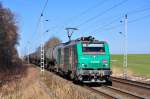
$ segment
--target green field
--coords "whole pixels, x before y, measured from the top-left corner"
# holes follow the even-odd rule
[[[150,77],[150,54],[129,54],[128,57],[128,71],[132,72],[133,75],[142,76]],[[113,55],[115,54],[111,55],[111,64],[113,69],[121,70],[117,72],[122,72],[123,64],[123,55],[115,55],[117,54]]]

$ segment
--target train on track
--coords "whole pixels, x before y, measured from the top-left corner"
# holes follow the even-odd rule
[[[75,40],[72,40],[65,43],[61,43],[57,45],[50,48],[47,48],[45,51],[45,60],[46,66],[45,64],[45,69],[52,70],[63,75],[68,76],[74,81],[77,81],[85,83],[104,83],[110,85],[112,85],[112,80],[111,82],[110,76],[112,73],[110,66],[110,55],[108,43],[105,41],[103,41],[95,40],[95,38],[91,36],[87,37],[82,37]],[[30,62],[34,64],[40,65],[41,54],[39,49],[38,51],[29,55],[30,59]]]

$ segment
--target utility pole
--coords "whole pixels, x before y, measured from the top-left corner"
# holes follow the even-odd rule
[[[47,20],[43,20],[43,13],[41,14],[40,23],[40,27],[41,41],[41,50],[40,48],[41,52],[41,62],[40,60],[41,73],[44,74],[45,62],[45,53],[44,44],[43,35],[44,37],[43,30],[43,22],[45,21],[49,21]],[[44,33],[49,31],[50,30],[46,30]]]
[[[79,30],[76,28],[68,28],[64,29],[66,30],[68,35],[69,41],[71,41],[71,37],[74,31],[75,30]]]
[[[28,64],[30,64],[30,55],[29,57],[30,51],[30,42],[28,40],[27,44],[28,42],[27,51],[28,58],[27,61],[28,59]]]
[[[125,31],[124,29],[125,33],[119,32],[119,34],[123,35],[123,44],[124,42],[123,47],[123,78],[126,79],[127,79],[127,73],[128,61],[128,57],[127,59],[128,53],[127,46],[128,42],[126,41],[128,41],[127,36],[128,33],[127,32],[128,27],[127,29],[128,18],[126,13],[124,20],[125,21],[120,21],[121,23],[124,22],[124,27]]]
[[[128,50],[127,49],[128,45],[126,44],[128,44],[127,40],[128,42],[127,35],[128,34],[127,31],[128,27],[127,29],[128,18],[126,13],[124,21],[125,29],[124,43],[125,45],[124,56],[124,58],[123,69],[124,67],[123,71],[123,75],[124,79],[127,79],[127,74],[128,60],[128,56],[127,58],[128,54]]]
[[[27,61],[28,59],[28,64],[30,64],[30,60],[29,57],[30,59],[29,52],[29,46],[27,50],[28,55],[27,59],[28,57]]]
[[[43,14],[41,14],[40,23],[40,27],[41,41],[41,59],[40,63],[41,71],[42,75],[44,72],[44,56],[45,58],[44,53],[44,47],[43,36],[43,32],[42,34],[43,30]]]

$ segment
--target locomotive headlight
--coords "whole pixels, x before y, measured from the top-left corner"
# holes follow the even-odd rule
[[[82,67],[87,67],[87,65],[85,64],[81,64]]]
[[[108,64],[103,64],[103,67],[107,68],[108,66]]]
[[[105,66],[108,66],[108,64],[105,64]]]

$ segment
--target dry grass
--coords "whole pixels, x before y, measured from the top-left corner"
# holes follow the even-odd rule
[[[100,99],[100,96],[91,92],[91,91],[85,89],[77,85],[73,84],[73,83],[66,80],[58,76],[48,72],[47,74],[46,72],[45,79],[46,80],[44,80],[49,89],[56,98],[61,99]]]
[[[98,95],[77,85],[74,84],[67,80],[63,79],[63,78],[56,75],[47,71],[46,70],[44,76],[41,76],[40,73],[39,68],[36,68],[32,66],[28,66],[27,69],[26,76],[24,76],[20,79],[13,81],[15,82],[8,83],[2,86],[1,87],[0,95],[0,99],[98,99],[102,98]]]
[[[112,67],[112,76],[119,77],[123,77],[123,69],[119,68],[116,66],[117,67]],[[133,75],[133,72],[130,70],[126,71],[128,72],[128,75]]]
[[[53,98],[48,98],[48,96],[41,87],[41,85],[39,83],[39,71],[36,69],[30,66],[28,66],[27,69],[26,74],[28,75],[22,76],[17,78],[19,79],[14,79],[6,83],[1,86],[0,97],[0,99],[51,99]]]

